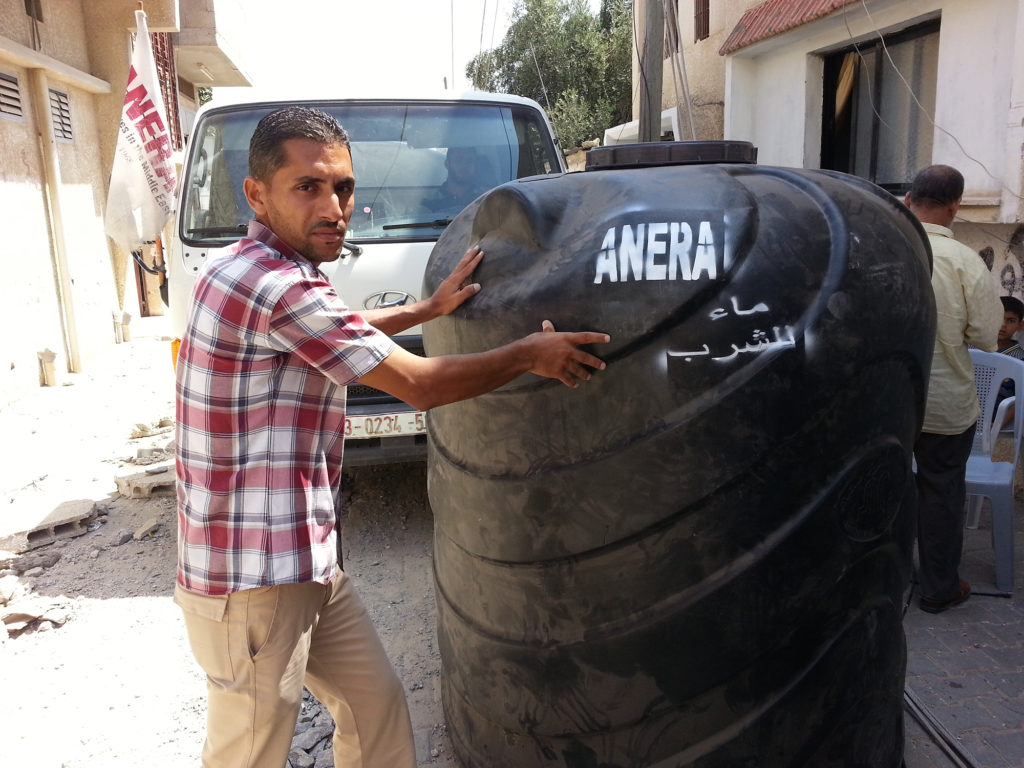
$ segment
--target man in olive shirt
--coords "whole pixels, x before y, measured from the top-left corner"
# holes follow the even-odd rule
[[[960,205],[964,186],[963,177],[955,168],[937,164],[919,171],[904,201],[927,231],[933,254],[932,284],[936,300],[937,328],[924,422],[913,452],[917,463],[919,580],[922,610],[935,614],[968,600],[971,586],[958,573],[962,550],[966,489],[965,474],[979,412],[973,365],[969,353],[968,344],[985,351],[995,351],[998,332],[1002,321],[1002,308],[991,274],[978,254],[954,239],[950,226]]]

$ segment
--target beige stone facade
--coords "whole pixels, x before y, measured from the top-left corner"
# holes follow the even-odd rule
[[[684,107],[678,115],[679,133],[676,140],[717,140],[723,138],[725,102],[726,59],[719,54],[719,50],[746,11],[759,4],[760,0],[712,0],[709,4],[708,37],[696,40],[695,0],[678,0],[677,5],[678,35],[689,90],[695,136],[690,132],[690,116]],[[662,83],[662,106],[667,109],[685,101],[682,90],[683,86],[673,78],[673,63],[668,57],[664,63]],[[642,18],[647,0],[636,0],[638,18]],[[639,88],[634,88],[634,117],[639,113]]]
[[[116,340],[113,318],[126,312],[137,318],[142,312],[132,259],[105,236],[103,221],[107,190],[127,77],[137,4],[134,0],[37,0],[38,17],[29,13],[25,0],[0,0],[0,189],[6,267],[0,290],[0,408],[26,388],[41,384],[40,352],[56,352],[55,372],[79,371],[97,363]],[[169,32],[176,58],[183,57],[174,85],[183,117],[195,113],[197,85],[249,85],[242,66],[214,43],[231,37],[223,27],[224,19],[236,20],[238,0],[145,0],[150,33]],[[161,313],[156,279],[143,286],[151,314]],[[196,62],[206,62],[200,76]],[[242,30],[234,25],[236,39]]]

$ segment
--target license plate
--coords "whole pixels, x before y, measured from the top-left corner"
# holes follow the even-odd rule
[[[412,435],[426,433],[425,414],[421,412],[405,412],[401,413],[346,417],[344,435],[346,439],[362,439],[406,435]]]

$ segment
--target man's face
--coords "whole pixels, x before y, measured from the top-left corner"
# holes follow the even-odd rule
[[[1000,329],[999,338],[999,342],[1008,342],[1016,333],[1020,331],[1024,323],[1014,312],[1005,311],[1003,317],[1003,322]]]
[[[353,210],[354,174],[349,150],[339,144],[321,144],[310,140],[298,138],[284,141],[285,162],[266,182],[250,177],[246,178],[244,186],[246,195],[258,219],[292,248],[315,265],[336,260],[339,256]]]

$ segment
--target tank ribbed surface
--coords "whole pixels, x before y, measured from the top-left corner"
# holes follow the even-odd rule
[[[920,226],[894,198],[870,184],[839,174],[744,165],[714,165],[598,171],[510,183],[491,191],[463,212],[440,239],[428,265],[425,290],[433,291],[469,245],[479,242],[487,253],[475,277],[484,290],[457,312],[424,326],[429,355],[482,351],[539,329],[544,318],[560,329],[610,332],[613,342],[594,350],[609,366],[576,390],[528,374],[491,394],[429,412],[429,495],[435,518],[435,567],[444,706],[454,747],[466,768],[572,768],[838,766],[899,767],[903,753],[902,694],[906,655],[901,616],[910,574],[915,509],[910,453],[921,422],[934,333],[929,251]]]

